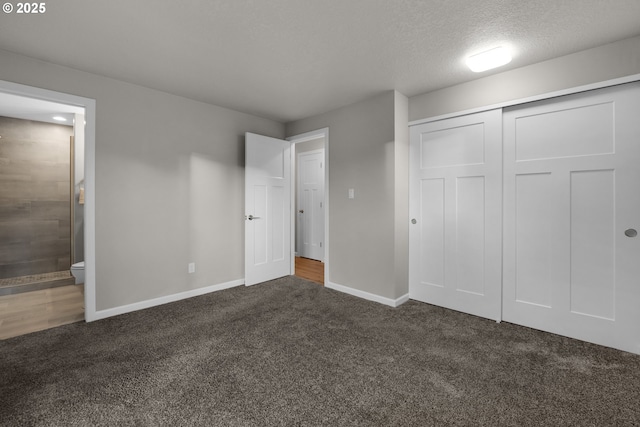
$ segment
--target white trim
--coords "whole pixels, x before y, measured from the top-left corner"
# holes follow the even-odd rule
[[[328,128],[324,128],[312,131],[301,134],[292,136],[285,139],[294,143],[298,143],[310,141],[316,139],[318,139],[322,137],[326,137],[328,133]]]
[[[422,124],[461,116],[496,109],[504,108],[561,96],[569,95],[628,83],[640,80],[640,73],[628,76],[609,80],[552,92],[549,92],[533,96],[475,108],[416,120],[409,122],[409,127]]]
[[[97,320],[140,310],[149,308],[198,296],[231,288],[244,285],[244,279],[240,279],[238,280],[232,281],[216,285],[191,290],[179,293],[161,297],[130,304],[109,309],[97,311],[93,320]]]
[[[324,247],[324,273],[325,281],[328,282],[329,278],[329,166],[329,128],[325,127],[320,129],[296,135],[286,138],[286,140],[294,144],[324,137],[324,205],[324,239],[323,243]],[[298,218],[295,214],[295,206],[293,202],[291,208],[293,214],[291,224],[291,232],[292,248],[295,248],[295,218]],[[291,275],[295,275],[295,258],[294,249],[291,252]],[[292,200],[295,200],[295,187],[293,184],[291,187]],[[292,161],[295,161],[295,148],[291,151]]]
[[[325,287],[331,289],[344,293],[367,300],[379,303],[385,305],[393,307],[397,307],[405,303],[410,299],[409,294],[406,294],[396,299],[391,299],[367,292],[330,282],[326,280]]]
[[[410,300],[410,296],[408,293],[400,297],[395,300],[396,304],[394,307],[397,307],[409,301]]]
[[[85,248],[85,321],[91,321],[96,320],[96,289],[95,228],[95,134],[96,112],[96,101],[92,99],[39,88],[0,80],[0,92],[84,108],[85,114],[85,195],[84,216]]]
[[[95,147],[96,123],[96,103],[92,99],[90,105],[85,105],[85,194],[84,217],[84,228],[85,236],[84,240],[85,262],[85,318],[87,322],[95,320],[97,302],[96,291],[97,286],[96,273],[96,222],[95,218],[96,208],[95,185],[96,178],[95,167],[95,155],[96,151]]]

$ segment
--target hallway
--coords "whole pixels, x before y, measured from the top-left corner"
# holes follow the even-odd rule
[[[321,285],[324,285],[324,263],[314,260],[306,258],[300,257],[295,257],[295,276],[306,279],[312,281]]]

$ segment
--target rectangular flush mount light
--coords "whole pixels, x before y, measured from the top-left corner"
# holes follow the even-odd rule
[[[499,67],[510,62],[512,58],[510,53],[505,47],[498,47],[480,53],[467,58],[467,64],[473,72],[480,72]]]

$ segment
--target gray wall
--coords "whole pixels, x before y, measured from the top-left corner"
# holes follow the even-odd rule
[[[74,181],[74,213],[73,217],[74,223],[74,241],[72,257],[73,257],[72,263],[76,263],[85,260],[84,249],[84,204],[80,204],[80,190],[85,188],[84,179],[84,151],[85,140],[84,138],[85,128],[83,124],[85,119],[83,114],[75,114],[74,125],[74,173],[73,177]]]
[[[394,299],[398,297],[398,289],[406,289],[406,283],[396,286],[395,252],[396,178],[396,102],[405,98],[393,91],[389,91],[372,98],[320,115],[287,124],[287,135],[292,136],[325,127],[329,127],[329,274],[328,281],[384,297]],[[355,189],[355,198],[351,200],[347,197],[349,188]]]
[[[324,148],[324,138],[323,137],[316,139],[295,144],[295,150],[296,154],[315,150]]]
[[[0,117],[0,199],[0,278],[23,276],[69,270],[71,262],[71,214],[70,151],[73,128],[69,126],[4,117]]]
[[[395,296],[399,297],[408,294],[409,254],[409,141],[408,114],[408,98],[395,91],[395,101],[394,120],[395,124],[394,165],[394,224],[395,234],[394,238],[395,286]]]
[[[244,169],[244,133],[248,131],[280,138],[284,137],[284,126],[280,123],[115,80],[47,63],[0,50],[0,79],[96,99],[96,307],[101,310],[244,278]],[[187,274],[187,262],[197,262],[196,274]]]
[[[96,150],[96,204],[97,306],[100,310],[243,278],[243,134],[247,131],[283,138],[284,126],[276,122],[9,53],[0,50],[0,79],[97,99]],[[397,298],[406,292],[407,202],[406,188],[407,140],[404,116],[416,120],[640,73],[640,36],[418,96],[407,99],[393,91],[326,113],[286,125],[287,136],[329,127],[330,235],[329,281],[389,298]],[[197,262],[197,274],[188,275],[185,268],[189,261]],[[356,190],[356,199],[347,200],[347,188]]]
[[[640,36],[624,40],[524,67],[425,94],[414,96],[409,99],[409,120],[412,121],[525,98],[640,73]]]

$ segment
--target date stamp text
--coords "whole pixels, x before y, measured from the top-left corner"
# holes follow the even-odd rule
[[[26,3],[21,2],[17,3],[5,2],[2,7],[4,13],[9,14],[13,13],[18,14],[44,14],[46,11],[46,3],[44,2],[36,3],[38,2]]]

